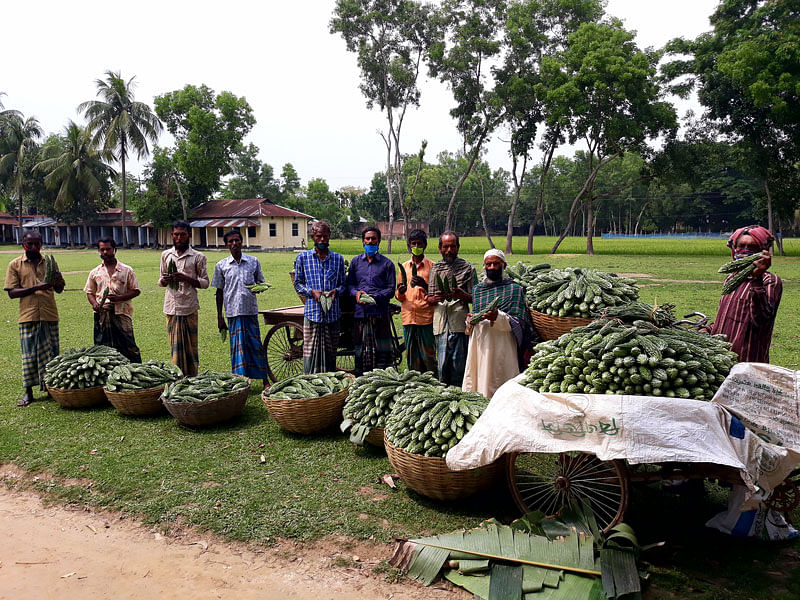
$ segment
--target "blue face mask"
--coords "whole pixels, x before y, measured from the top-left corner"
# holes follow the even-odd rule
[[[365,253],[369,256],[374,256],[378,251],[379,247],[376,243],[376,245],[370,245],[366,244],[364,246],[363,245]]]
[[[750,256],[757,253],[757,252],[747,249],[742,249],[742,250],[734,252],[734,259],[737,260]]]

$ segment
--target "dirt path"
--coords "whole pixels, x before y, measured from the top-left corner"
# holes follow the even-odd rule
[[[298,549],[293,542],[282,542],[275,547],[255,549],[214,539],[209,535],[187,530],[164,535],[120,514],[45,504],[36,494],[0,488],[0,600],[57,598],[61,600],[158,598],[163,599],[217,598],[243,600],[333,600],[387,598],[417,600],[425,598],[458,600],[468,597],[462,591],[442,587],[424,588],[412,583],[394,584],[386,583],[382,574],[373,572],[373,568],[389,555],[390,549],[385,545],[328,540]]]

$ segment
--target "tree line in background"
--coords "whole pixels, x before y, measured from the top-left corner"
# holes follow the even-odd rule
[[[446,0],[434,6],[411,0],[337,0],[330,23],[330,33],[340,34],[356,57],[367,107],[381,109],[387,120],[381,135],[387,163],[367,190],[349,186],[333,191],[323,179],[313,178],[304,186],[290,162],[278,173],[258,158],[259,148],[244,140],[257,121],[245,98],[193,84],[155,97],[153,108],[134,99],[134,80],[110,71],[97,81],[98,98],[79,105],[87,125],[69,122],[62,133],[45,136],[36,120],[0,105],[0,200],[12,213],[49,215],[68,223],[84,223],[109,205],[132,209],[139,220],[164,225],[211,198],[263,198],[331,222],[335,236],[351,233],[362,219],[410,222],[424,217],[434,234],[447,229],[483,234],[510,252],[512,235],[528,234],[529,253],[536,233],[558,237],[553,252],[567,235],[585,235],[589,254],[596,233],[723,231],[751,221],[765,220],[770,229],[794,229],[800,186],[800,9],[786,1],[723,0],[711,18],[713,30],[693,40],[675,39],[662,50],[638,49],[632,33],[605,12],[603,0]],[[426,142],[414,153],[401,150],[402,130],[410,107],[423,106],[418,82],[424,67],[452,91],[452,114],[464,144],[457,150],[426,157]],[[669,94],[686,95],[695,89],[706,112],[700,117],[688,114],[681,129]],[[483,158],[492,135],[507,141],[512,170],[493,169]],[[130,154],[150,159],[141,178],[127,177],[126,161]],[[163,128],[174,137],[172,147],[153,146]],[[573,151],[571,158],[557,153],[567,143]]]

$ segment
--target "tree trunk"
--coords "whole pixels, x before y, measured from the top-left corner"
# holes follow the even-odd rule
[[[466,179],[469,175],[479,154],[489,129],[488,127],[483,130],[479,139],[474,146],[470,154],[470,159],[467,168],[462,176],[457,183],[452,193],[447,209],[445,227],[445,231],[451,231],[454,224],[454,209],[456,198]]]
[[[178,193],[181,201],[182,211],[182,217],[185,222],[188,221],[187,214],[187,208],[186,203],[181,190],[180,185],[177,178],[175,174],[173,174],[173,179],[175,182]]]
[[[480,212],[483,228],[488,241],[490,246],[493,250],[495,247],[487,226],[485,211],[485,206],[486,202],[484,185],[482,176],[479,181],[481,187],[482,199]]]
[[[388,200],[388,227],[387,254],[391,254],[393,229],[394,223],[394,199],[391,173],[392,169],[391,150],[392,144],[390,138],[387,138],[381,133],[387,149],[387,168],[385,176]]]
[[[505,252],[507,255],[513,253],[513,229],[515,216],[521,192],[521,188],[523,184],[527,165],[527,155],[523,157],[522,171],[519,177],[517,175],[517,168],[518,164],[517,155],[512,152],[512,162],[513,164],[512,173],[514,185],[514,195],[511,204],[507,227]]]
[[[18,206],[18,243],[21,244],[23,236],[23,200],[21,192],[21,186],[17,186]]]
[[[533,238],[535,228],[540,218],[543,220],[544,192],[544,186],[545,178],[551,165],[554,152],[556,148],[556,143],[551,143],[542,166],[539,183],[539,197],[533,219],[529,228],[527,251],[529,255],[533,254]],[[545,237],[546,235],[546,227],[545,229]]]
[[[764,184],[767,200],[767,206],[768,230],[774,235],[773,223],[772,202],[771,192],[770,191],[767,178],[765,176]]]
[[[586,217],[587,237],[586,252],[589,256],[594,254],[593,243],[593,199],[590,190],[586,204]]]
[[[122,213],[121,217],[122,229],[122,241],[124,248],[129,248],[129,245],[126,227],[126,194],[127,196],[126,178],[125,149],[123,144],[121,155],[122,186]]]
[[[639,214],[636,221],[634,231],[634,235],[638,235],[640,223],[640,221],[647,206],[650,200],[646,200],[648,201],[645,201]]]
[[[88,224],[84,221],[83,225],[84,239],[84,245],[85,249],[90,247],[89,232]]]

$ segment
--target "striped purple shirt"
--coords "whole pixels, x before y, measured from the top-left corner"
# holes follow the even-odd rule
[[[742,362],[769,362],[769,350],[773,328],[782,293],[782,280],[777,276],[768,272],[757,278],[750,277],[731,293],[721,297],[716,320],[712,325],[711,334],[723,333],[727,335],[728,341],[733,344],[732,351],[736,353]]]

